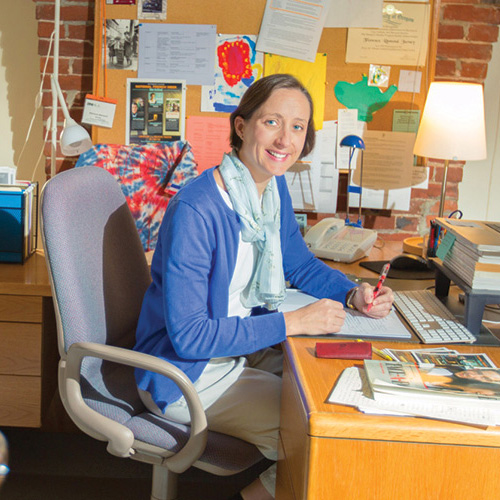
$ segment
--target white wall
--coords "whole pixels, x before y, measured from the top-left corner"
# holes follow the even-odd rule
[[[463,180],[459,187],[459,196],[458,205],[466,219],[471,219],[495,221],[500,221],[500,93],[500,41],[494,45],[492,59],[489,63],[487,77],[484,87],[485,95],[485,112],[487,143],[487,159],[483,161],[467,162],[465,166]]]
[[[0,0],[0,165],[18,167],[17,178],[24,180],[38,180],[41,188],[45,180],[44,168],[45,158],[43,158],[35,170],[37,160],[43,147],[43,134],[42,111],[38,111],[28,143],[21,157],[20,156],[26,137],[31,119],[35,109],[35,98],[40,86],[40,66],[38,52],[38,27],[35,14],[36,4],[30,0],[13,1],[9,0]]]

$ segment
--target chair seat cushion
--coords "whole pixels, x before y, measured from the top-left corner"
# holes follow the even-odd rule
[[[190,432],[190,426],[167,420],[150,413],[144,406],[136,388],[133,368],[104,361],[94,358],[86,358],[82,367],[83,374],[81,383],[84,400],[92,409],[129,428],[133,433],[136,441],[161,448],[173,453],[179,451],[188,440]],[[263,459],[262,455],[255,446],[237,438],[211,431],[208,435],[207,447],[198,462],[205,462],[211,471],[219,469],[227,475],[229,471],[238,472],[244,470]],[[138,450],[141,443],[137,443]]]

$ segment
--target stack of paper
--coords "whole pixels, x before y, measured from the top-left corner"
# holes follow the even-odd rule
[[[352,367],[344,370],[328,399],[329,402],[353,406],[364,412],[405,416],[418,416],[484,426],[500,425],[500,372],[485,354],[461,354],[450,351],[427,351],[421,354],[416,351],[386,351],[391,356],[404,360],[413,360],[417,362],[364,360],[364,368]]]
[[[441,256],[444,266],[448,268],[463,280],[467,285],[476,290],[500,290],[500,232],[496,231],[483,222],[451,219],[437,219],[436,221],[446,232],[444,239],[446,250]]]
[[[378,401],[373,399],[363,368],[349,367],[342,373],[334,389],[328,398],[328,402],[356,407],[365,413],[404,416],[416,416],[456,422],[473,425],[488,426],[500,424],[500,412],[486,407],[458,406],[441,402],[425,402],[418,399],[414,399],[405,401],[400,398],[395,398],[391,401]]]

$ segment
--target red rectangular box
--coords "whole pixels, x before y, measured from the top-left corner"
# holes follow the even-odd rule
[[[316,356],[320,358],[351,359],[372,359],[372,348],[371,343],[367,342],[316,342]]]

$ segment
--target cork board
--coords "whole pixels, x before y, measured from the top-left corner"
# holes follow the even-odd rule
[[[209,1],[197,0],[168,0],[166,23],[181,24],[213,24],[217,26],[217,33],[232,34],[258,35],[267,0],[213,0]],[[374,114],[373,120],[368,123],[368,130],[392,130],[393,109],[423,110],[427,89],[434,76],[437,30],[439,15],[439,0],[430,3],[429,49],[424,67],[391,67],[389,85],[398,84],[399,69],[422,71],[421,93],[398,92],[384,108]],[[345,107],[335,98],[334,87],[339,80],[354,83],[369,73],[369,64],[346,64],[345,59],[347,40],[347,28],[324,28],[317,52],[327,54],[327,73],[324,120],[336,120],[338,109]],[[112,128],[93,127],[92,134],[94,143],[107,143],[124,144],[126,140],[125,126],[126,114],[126,88],[127,78],[137,78],[137,71],[107,69],[107,96],[118,101],[114,122]],[[224,116],[224,113],[208,112],[201,112],[201,86],[188,85],[186,95],[186,116],[202,115],[207,116]],[[137,19],[137,5],[105,5],[105,19]],[[103,95],[104,87],[102,69],[99,73],[98,60],[99,42],[94,46],[94,94]],[[102,29],[102,18],[100,10],[100,2],[96,2],[95,15],[95,41],[99,40]],[[160,22],[147,20],[142,22]]]

